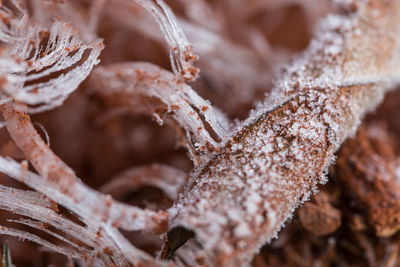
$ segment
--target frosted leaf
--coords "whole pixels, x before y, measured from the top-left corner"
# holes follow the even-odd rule
[[[89,74],[94,66],[99,63],[98,58],[103,47],[102,40],[96,40],[88,44],[82,42],[69,24],[57,21],[53,23],[49,31],[41,26],[29,25],[26,21],[26,12],[20,7],[21,17],[14,17],[4,5],[1,9],[2,15],[10,18],[10,23],[6,25],[4,20],[0,20],[0,41],[4,43],[4,48],[0,62],[0,74],[3,79],[2,101],[6,102],[14,99],[30,105],[29,111],[33,113],[51,109],[60,105],[79,85]]]
[[[198,262],[209,259],[213,265],[224,266],[235,266],[248,264],[252,256],[261,246],[275,237],[285,221],[291,217],[296,207],[310,197],[319,183],[325,183],[327,168],[334,160],[334,153],[345,139],[353,134],[365,113],[375,107],[382,99],[384,94],[399,84],[400,64],[399,20],[400,4],[394,1],[376,8],[363,1],[357,1],[357,5],[351,10],[342,10],[337,14],[328,16],[321,24],[321,29],[304,54],[283,70],[274,90],[267,99],[232,136],[220,153],[193,171],[187,186],[174,207],[169,210],[173,217],[171,227],[183,227],[194,232],[196,240],[201,245],[194,249],[194,260]]]
[[[94,70],[89,80],[89,85],[91,92],[99,95],[109,102],[117,102],[118,107],[127,107],[136,112],[147,113],[152,113],[161,124],[164,116],[169,114],[186,132],[186,136],[189,148],[192,154],[192,159],[197,162],[195,157],[197,153],[206,151],[211,148],[215,150],[219,145],[218,141],[225,140],[229,134],[229,123],[225,117],[207,101],[203,99],[189,86],[179,80],[171,73],[156,66],[149,63],[122,63],[104,67],[100,67]],[[213,138],[203,122],[202,118],[209,124],[219,140]],[[162,102],[152,103],[152,98]]]

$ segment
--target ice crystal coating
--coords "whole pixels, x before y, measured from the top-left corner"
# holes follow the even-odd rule
[[[385,35],[384,47],[370,45],[381,41],[383,31],[390,30],[398,35],[400,28],[388,18],[379,13],[396,14],[400,7],[398,3],[394,1],[387,5],[379,5],[371,10],[368,3],[360,2],[355,10],[328,16],[322,23],[321,30],[302,57],[284,69],[280,80],[265,103],[257,110],[248,119],[230,139],[220,154],[194,171],[184,193],[170,212],[176,216],[172,220],[172,226],[182,226],[195,232],[198,245],[194,250],[195,259],[200,261],[205,257],[212,265],[225,266],[234,266],[248,263],[254,253],[267,241],[276,236],[277,232],[299,204],[306,200],[315,189],[317,184],[326,182],[325,175],[328,167],[334,159],[333,154],[347,137],[353,135],[362,116],[380,102],[385,92],[391,89],[397,84],[400,70],[400,42]],[[367,64],[365,54],[369,55],[378,64]]]

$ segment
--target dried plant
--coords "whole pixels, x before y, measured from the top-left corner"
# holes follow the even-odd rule
[[[171,8],[161,0],[124,0],[72,1],[11,0],[1,2],[0,36],[1,44],[0,77],[2,86],[0,108],[6,131],[1,136],[0,172],[4,174],[0,188],[0,209],[6,213],[0,227],[0,234],[28,240],[66,256],[70,265],[139,266],[236,266],[274,264],[257,254],[261,247],[272,240],[298,207],[317,191],[318,184],[327,182],[328,167],[334,162],[335,154],[348,137],[354,135],[365,114],[375,109],[387,93],[400,84],[400,2],[396,0],[344,0],[312,2],[307,0],[267,1],[170,1]],[[334,173],[345,186],[354,190],[354,196],[367,215],[378,236],[391,236],[399,230],[397,177],[398,161],[396,154],[386,143],[390,138],[384,129],[369,125],[342,148]],[[298,211],[300,225],[321,239],[337,231],[345,214],[331,203],[331,193],[318,194]],[[274,46],[273,29],[258,19],[260,10],[277,14],[269,22],[280,26],[291,20],[278,11],[300,7],[312,40],[291,50]],[[354,235],[369,253],[369,264],[379,263],[366,236],[354,230]],[[187,152],[192,163],[188,162],[182,150],[176,156],[170,146],[176,139]],[[161,127],[167,121],[161,132],[142,120],[151,115]],[[36,130],[31,118],[40,120],[45,126],[38,124],[46,137],[47,143]],[[96,190],[85,183],[100,184],[98,173],[104,174],[106,183]],[[322,251],[321,261],[327,264],[333,261],[330,252]],[[132,191],[137,201],[129,204],[127,200]],[[168,159],[157,162],[155,154],[165,155]],[[243,121],[250,105],[256,106]],[[111,145],[105,140],[104,134],[111,136]],[[55,152],[68,156],[63,161]],[[395,264],[398,258],[391,255],[391,262]],[[218,108],[200,95],[210,98]],[[285,252],[289,263],[293,257]],[[153,204],[146,197],[155,197]],[[145,191],[149,187],[159,191]],[[176,138],[170,138],[173,129]]]

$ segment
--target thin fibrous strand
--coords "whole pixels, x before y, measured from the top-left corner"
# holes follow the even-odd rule
[[[117,175],[107,183],[101,187],[100,191],[113,195],[115,197],[120,196],[128,192],[134,191],[144,186],[154,186],[165,192],[170,199],[174,201],[177,199],[179,193],[183,187],[187,180],[187,176],[184,172],[166,165],[160,164],[153,164],[149,166],[134,167],[123,172]]]
[[[192,153],[192,160],[198,164],[202,160],[195,157],[198,152],[203,153],[209,150],[217,150],[220,144],[219,141],[224,140],[229,136],[229,122],[222,113],[213,107],[210,103],[199,96],[191,87],[176,79],[173,74],[156,66],[149,63],[120,63],[104,67],[100,67],[94,70],[89,80],[89,84],[90,92],[101,96],[109,103],[116,102],[119,108],[127,106],[132,110],[137,112],[152,113],[161,124],[164,111],[168,114],[186,131],[187,142],[189,151],[195,150]],[[201,115],[220,140],[217,141],[212,138],[201,117]],[[158,99],[162,103],[150,103],[152,98]],[[156,111],[161,109],[165,110],[161,113]]]
[[[16,223],[28,226],[33,228],[44,232],[64,242],[74,248],[74,249],[78,250],[81,257],[86,256],[88,256],[92,254],[92,252],[85,248],[81,246],[80,246],[61,235],[54,232],[48,229],[47,229],[45,225],[44,227],[42,222],[35,221],[28,219],[20,219],[16,220],[12,219],[9,219],[8,222]]]
[[[45,208],[56,210],[57,209],[57,205],[44,195],[33,191],[26,191],[13,188],[5,187],[7,186],[0,185],[0,187],[1,197],[8,201],[7,198],[12,198],[10,197],[15,196],[17,200],[17,203],[23,203],[41,206]]]
[[[6,210],[35,220],[34,222],[37,227],[32,226],[48,233],[68,243],[72,243],[64,237],[41,227],[39,228],[39,224],[43,225],[44,224],[50,225],[62,232],[67,236],[70,236],[88,246],[93,248],[98,252],[102,252],[104,248],[108,247],[110,249],[112,246],[106,236],[98,236],[97,226],[92,224],[85,226],[78,225],[57,213],[54,209],[54,204],[52,203],[43,202],[43,195],[36,192],[16,189],[4,186],[0,186],[0,209]],[[20,167],[18,163],[1,158],[2,171],[7,168],[11,176],[16,173],[9,168]],[[91,257],[96,255],[93,252],[81,247],[81,254]],[[24,178],[18,177],[22,183],[26,177],[30,175],[34,176],[34,174],[25,173],[23,174]],[[115,257],[121,257],[115,253]]]
[[[81,256],[80,254],[70,250],[64,248],[53,244],[43,239],[36,235],[20,230],[7,227],[3,226],[0,225],[0,234],[3,235],[7,235],[11,236],[16,237],[22,240],[28,240],[35,243],[45,247],[49,249],[70,257],[76,258],[80,258]]]
[[[309,197],[319,183],[325,183],[327,168],[333,161],[335,152],[347,137],[353,135],[363,115],[374,108],[383,98],[384,94],[399,83],[400,65],[400,25],[399,21],[400,5],[397,1],[372,0],[368,1],[344,1],[339,13],[328,16],[321,24],[321,28],[303,56],[285,68],[271,96],[260,109],[252,114],[227,143],[222,151],[194,171],[184,192],[173,208],[169,210],[173,217],[171,226],[184,227],[194,232],[197,240],[201,245],[196,253],[196,260],[208,259],[216,266],[240,266],[248,263],[256,251],[275,236],[286,220],[291,217],[295,208]],[[342,82],[355,81],[356,86],[337,87]],[[372,77],[380,77],[368,84],[360,81],[367,81]]]
[[[79,31],[79,35],[83,41],[89,43],[97,39],[98,39],[97,28],[104,5],[106,0],[84,1],[86,0],[74,1],[66,1],[62,2],[52,1],[47,1],[47,3],[43,4],[43,0],[24,0],[29,6],[29,10],[30,20],[35,22],[35,24],[46,25],[53,22],[55,17],[56,19],[62,21],[68,21],[75,30]],[[87,14],[83,6],[83,2],[88,5]]]
[[[7,14],[12,22],[10,29],[1,19],[0,24],[1,33],[0,38],[5,44],[0,61],[0,75],[4,80],[2,84],[2,102],[15,99],[30,105],[36,105],[28,110],[32,113],[48,110],[58,106],[69,96],[90,73],[93,67],[99,63],[98,57],[103,48],[102,40],[97,39],[87,44],[82,42],[70,25],[55,20],[49,31],[41,25],[28,25],[24,19],[25,15],[21,18],[14,18],[12,14]],[[46,31],[49,35],[46,41]],[[5,7],[0,10],[4,11]]]
[[[221,94],[232,94],[226,101],[234,103],[226,106],[232,108],[241,103],[253,101],[257,91],[266,86],[271,79],[272,74],[273,64],[277,64],[280,60],[276,55],[269,50],[263,51],[263,55],[268,58],[268,61],[264,61],[260,54],[248,47],[238,44],[216,32],[211,31],[189,22],[181,18],[182,27],[186,31],[194,46],[194,50],[200,57],[198,64],[205,76],[210,82],[215,83],[214,90]],[[266,45],[263,47],[269,46],[266,39],[262,39]],[[228,89],[224,89],[228,83]]]
[[[104,7],[106,0],[96,0],[98,1],[93,1],[90,8],[90,12],[89,19],[90,17],[89,28],[89,32],[91,32],[96,33],[101,15],[101,13]]]
[[[51,225],[66,234],[70,235],[78,240],[89,246],[93,246],[93,243],[96,238],[94,234],[89,232],[86,228],[76,224],[63,217],[52,210],[39,205],[29,204],[25,204],[17,198],[21,196],[21,192],[17,195],[11,195],[4,194],[4,190],[1,194],[2,194],[0,207],[1,209],[10,211],[14,213],[28,217],[47,224]],[[6,197],[10,197],[9,201]]]
[[[152,263],[153,259],[143,251],[139,250],[130,244],[119,232],[117,228],[110,224],[96,218],[87,213],[82,216],[81,208],[75,208],[69,209],[78,215],[87,226],[85,228],[74,223],[60,216],[53,211],[48,209],[39,212],[43,208],[36,206],[32,207],[28,205],[19,206],[15,204],[14,198],[10,197],[4,200],[14,202],[8,202],[1,208],[16,212],[21,215],[29,217],[49,224],[62,231],[71,235],[89,246],[93,247],[100,252],[104,249],[108,251],[115,260],[120,261],[127,261],[132,263],[147,262]],[[41,177],[27,170],[18,163],[10,159],[6,159],[0,156],[0,172],[4,173],[11,177],[44,194],[50,196],[58,203],[63,205],[67,208],[76,204],[63,196],[63,194],[48,186],[47,181]],[[106,261],[106,256],[101,258]],[[13,211],[9,209],[13,207]]]
[[[252,50],[231,40],[217,32],[193,23],[182,18],[178,18],[181,26],[193,45],[193,51],[199,55],[199,59],[198,64],[204,74],[203,78],[213,84],[212,89],[218,94],[230,94],[229,98],[223,100],[223,105],[227,110],[234,109],[242,103],[251,103],[254,99],[254,95],[267,84],[271,77],[272,64],[277,64],[281,59],[274,54],[267,51],[262,51],[269,60],[267,62],[263,61],[259,54]],[[156,33],[156,25],[142,12],[135,10],[135,12],[125,6],[127,1],[122,0],[109,8],[105,11],[109,18],[136,31],[150,39],[158,42],[162,42],[162,38]]]
[[[198,57],[192,53],[192,47],[187,40],[173,13],[163,0],[134,0],[150,13],[154,18],[158,24],[170,48],[170,59],[172,68],[175,74],[188,81],[192,81],[196,79],[198,75],[198,69],[193,67],[193,63]]]
[[[0,13],[3,18],[12,18],[7,24],[2,21],[0,23],[0,40],[7,43],[11,41],[15,41],[16,37],[14,36],[15,32],[15,29],[19,29],[23,28],[26,24],[28,19],[28,15],[26,11],[22,6],[20,2],[15,0],[11,0],[10,3],[13,7],[15,7],[19,14],[14,14],[9,8],[4,5],[0,6]]]

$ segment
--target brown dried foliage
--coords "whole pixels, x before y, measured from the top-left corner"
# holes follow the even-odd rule
[[[385,129],[378,126],[369,126],[360,128],[355,139],[348,142],[341,150],[336,164],[337,176],[343,184],[365,208],[369,219],[376,230],[377,236],[390,236],[397,232],[400,228],[400,196],[399,175],[398,171],[399,165],[399,157],[395,154],[393,137],[387,135]]]
[[[283,231],[277,240],[273,241],[271,245],[264,248],[253,264],[257,266],[307,266],[318,263],[325,267],[334,264],[340,266],[397,266],[400,262],[398,242],[400,237],[398,230],[398,205],[397,196],[400,192],[398,175],[395,171],[398,167],[398,150],[399,138],[394,135],[398,121],[396,114],[399,101],[399,91],[388,95],[378,111],[365,119],[356,136],[344,143],[338,154],[335,166],[330,169],[330,175],[331,181],[309,202],[297,210],[295,218]],[[327,223],[321,228],[321,218],[326,215],[333,214],[332,210],[341,212],[342,218],[339,224],[333,223]],[[321,229],[327,232],[327,236],[320,236]],[[328,208],[320,210],[321,204]],[[324,216],[314,216],[318,212]]]

